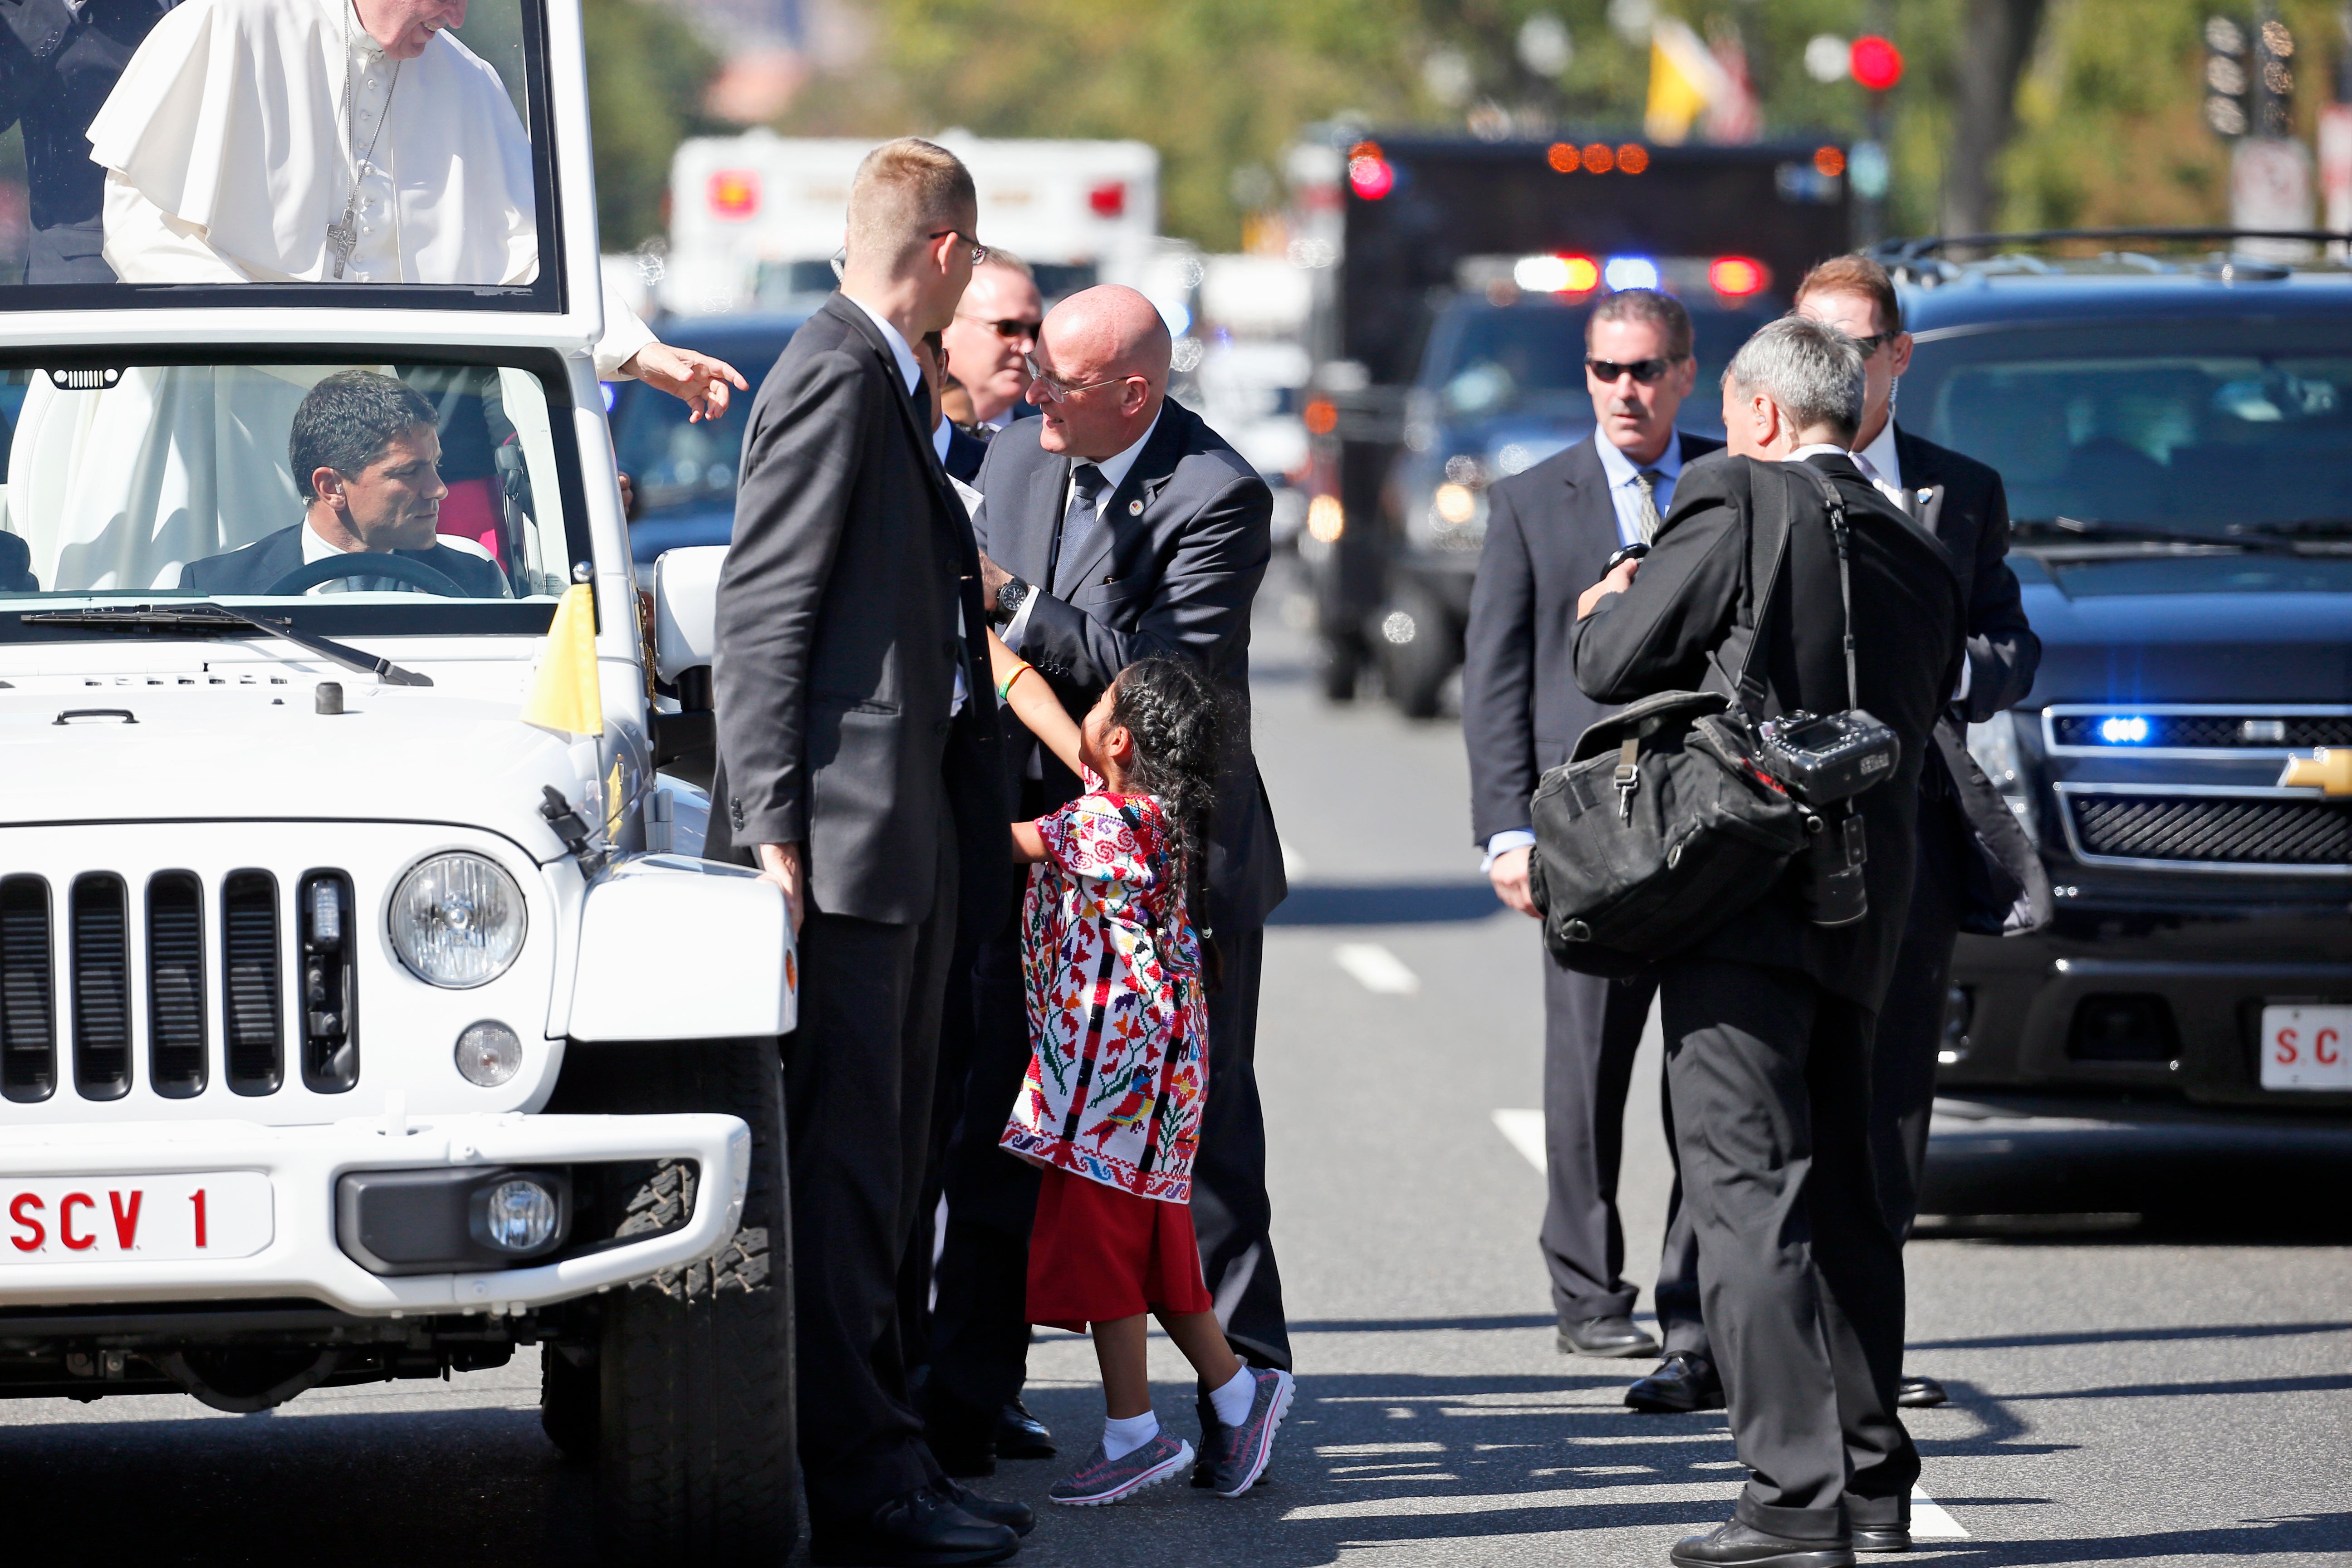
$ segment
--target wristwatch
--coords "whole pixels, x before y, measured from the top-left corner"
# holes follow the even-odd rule
[[[1016,577],[1010,579],[997,589],[995,599],[995,606],[991,616],[992,623],[1000,629],[1009,626],[1034,590],[1032,585]]]

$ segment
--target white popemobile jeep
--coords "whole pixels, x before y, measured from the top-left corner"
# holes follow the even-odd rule
[[[698,859],[700,797],[656,760],[708,746],[713,551],[677,552],[637,584],[591,349],[602,321],[579,9],[569,0],[478,0],[463,34],[505,77],[536,150],[541,272],[516,287],[0,285],[1,456],[0,666],[0,1395],[73,1398],[182,1390],[222,1410],[255,1411],[311,1388],[493,1367],[540,1346],[550,1438],[598,1468],[602,1541],[618,1562],[688,1551],[781,1561],[794,1526],[789,1252],[777,1039],[794,1023],[791,938],[780,893],[745,870]],[[205,594],[179,587],[181,569],[302,523],[287,445],[295,412],[323,377],[356,367],[399,379],[431,404],[441,443],[439,547],[467,559],[457,576],[423,558],[310,551],[299,568]],[[566,672],[550,622],[575,584],[593,641],[574,650],[584,733],[522,721],[525,694]]]

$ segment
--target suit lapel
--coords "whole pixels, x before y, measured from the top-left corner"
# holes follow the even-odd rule
[[[1099,579],[1113,556],[1119,535],[1141,526],[1142,516],[1171,476],[1183,443],[1181,421],[1186,412],[1171,401],[1166,401],[1153,432],[1128,474],[1108,500],[1096,527],[1088,531],[1075,553],[1065,557],[1055,565],[1055,596],[1066,598]]]
[[[907,435],[917,448],[916,461],[948,519],[958,520],[966,517],[961,503],[949,486],[930,436],[923,427],[911,390],[905,382],[892,347],[862,308],[836,292],[824,306],[844,320],[878,359],[887,384],[897,395],[893,400]]]

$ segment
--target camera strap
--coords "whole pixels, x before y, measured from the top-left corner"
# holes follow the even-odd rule
[[[1763,501],[1753,483],[1751,470],[1748,569],[1750,584],[1759,584],[1753,591],[1753,624],[1745,631],[1748,640],[1739,654],[1736,676],[1726,668],[1726,658],[1740,631],[1737,627],[1711,658],[1716,676],[1727,679],[1732,701],[1752,725],[1765,718],[1766,684],[1753,673],[1757,651],[1763,639],[1767,620],[1777,600],[1779,585],[1794,527],[1794,512],[1786,485],[1776,487],[1780,502],[1777,534],[1768,533]],[[1769,563],[1759,577],[1757,567],[1768,539],[1771,542]]]

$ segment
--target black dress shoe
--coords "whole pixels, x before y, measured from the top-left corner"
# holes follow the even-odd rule
[[[1650,1334],[1635,1326],[1627,1315],[1620,1314],[1577,1320],[1560,1318],[1558,1328],[1558,1347],[1561,1353],[1607,1357],[1643,1357],[1658,1354],[1659,1344]]]
[[[1710,1565],[1735,1565],[1738,1568],[1853,1568],[1853,1552],[1845,1542],[1822,1542],[1784,1538],[1756,1530],[1735,1518],[1707,1534],[1685,1537],[1670,1551],[1670,1562],[1685,1568],[1706,1568]]]
[[[1001,1409],[995,1431],[994,1447],[996,1458],[1019,1459],[1047,1458],[1055,1457],[1056,1451],[1050,1430],[1029,1411],[1018,1397]]]
[[[1911,1550],[1909,1495],[1874,1499],[1860,1498],[1849,1493],[1844,1500],[1843,1510],[1855,1552],[1897,1552]]]
[[[1019,1551],[1020,1537],[1011,1527],[977,1519],[928,1486],[886,1502],[861,1526],[822,1528],[812,1532],[812,1562],[823,1568],[961,1568],[1001,1563]]]
[[[1929,1377],[1906,1374],[1899,1379],[1896,1404],[1903,1408],[1929,1408],[1943,1405],[1948,1397],[1944,1386],[1937,1380]]]
[[[1034,1529],[1035,1516],[1028,1506],[1015,1500],[988,1498],[976,1493],[950,1479],[935,1485],[934,1490],[968,1514],[985,1522],[1008,1527],[1018,1536],[1026,1537]]]
[[[1647,1413],[1688,1413],[1725,1408],[1726,1399],[1719,1375],[1707,1358],[1692,1352],[1670,1352],[1655,1371],[1629,1386],[1623,1401],[1632,1409]]]

